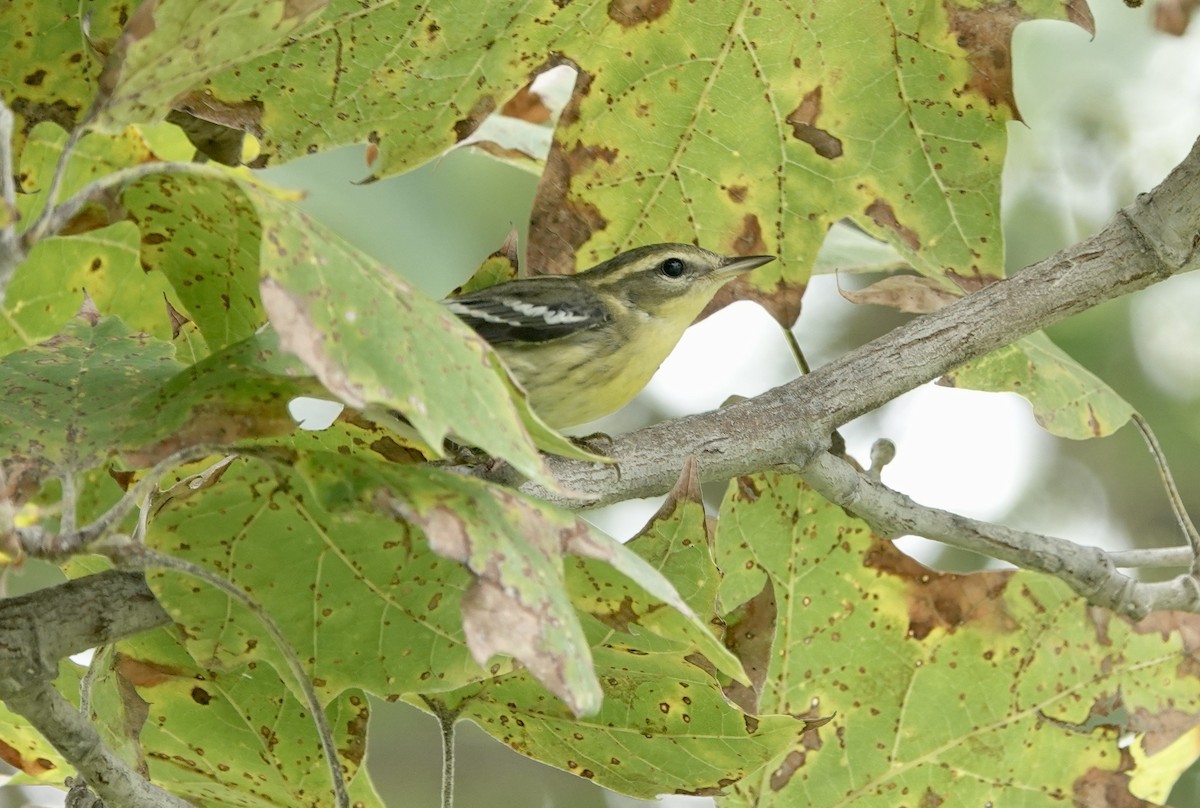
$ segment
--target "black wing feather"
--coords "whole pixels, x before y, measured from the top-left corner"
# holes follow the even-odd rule
[[[599,298],[589,289],[574,279],[566,277],[548,277],[513,281],[443,301],[451,310],[484,339],[493,345],[508,342],[540,342],[549,341],[603,324],[608,318]]]

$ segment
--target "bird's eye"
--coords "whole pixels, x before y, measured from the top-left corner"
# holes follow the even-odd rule
[[[682,259],[676,257],[672,257],[666,259],[659,264],[658,271],[663,275],[669,278],[679,278],[684,274],[686,267]]]

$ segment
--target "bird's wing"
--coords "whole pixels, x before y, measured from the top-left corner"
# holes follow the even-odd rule
[[[492,345],[513,341],[540,342],[552,340],[602,324],[607,318],[600,300],[592,291],[574,279],[566,277],[556,278],[547,276],[532,280],[517,280],[465,295],[445,300],[443,304]]]

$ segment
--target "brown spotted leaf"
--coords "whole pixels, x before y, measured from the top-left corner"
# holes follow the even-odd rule
[[[244,590],[272,615],[295,646],[321,692],[332,695],[357,686],[384,697],[452,689],[508,671],[512,663],[489,659],[495,651],[516,655],[575,711],[596,710],[600,697],[577,616],[564,588],[564,557],[571,554],[595,558],[618,569],[668,607],[690,616],[689,609],[660,574],[619,544],[593,532],[573,515],[478,481],[414,465],[384,465],[365,455],[306,452],[277,467],[246,459],[235,460],[213,483],[189,496],[172,498],[150,524],[149,545],[201,565]],[[208,668],[223,668],[265,660],[286,676],[286,666],[253,618],[225,596],[165,570],[148,576],[166,609],[185,626],[189,651]],[[280,543],[286,544],[288,576],[279,576]],[[376,639],[363,644],[364,630]]]
[[[187,312],[189,296],[193,295],[191,274],[181,278],[179,292],[155,264],[143,265],[148,234],[130,222],[126,203],[117,192],[95,195],[60,235],[39,241],[16,271],[6,291],[0,323],[0,353],[42,341],[57,333],[78,309],[85,292],[103,314],[117,316],[133,328],[163,340],[172,339],[172,322],[163,309],[164,296],[175,311]],[[62,178],[62,196],[74,194],[115,171],[155,162],[160,158],[138,131],[130,129],[111,137],[94,133],[83,138],[73,150]],[[47,122],[34,128],[29,134],[19,173],[21,185],[28,193],[17,196],[22,226],[29,227],[43,211],[48,195],[50,183],[68,134],[57,126]],[[194,271],[196,263],[209,257],[201,253],[179,264]],[[168,200],[158,197],[153,202],[160,211]],[[222,211],[223,227],[228,227],[228,209]],[[235,311],[239,309],[237,296],[231,298]]]
[[[191,660],[174,630],[162,629],[124,641],[105,650],[96,661],[99,672],[91,688],[94,719],[103,737],[118,750],[128,748],[126,723],[131,705],[143,704],[148,718],[133,738],[148,765],[148,774],[157,785],[196,804],[286,806],[334,804],[332,786],[314,724],[305,707],[289,690],[288,683],[269,666],[252,663],[229,671],[207,670]],[[364,764],[369,705],[363,692],[350,690],[330,700],[326,713],[354,805],[381,807]]]
[[[158,433],[157,423],[136,417],[131,410],[141,391],[165,382],[181,370],[170,344],[132,331],[118,319],[85,312],[67,322],[61,333],[45,342],[9,354],[0,359],[0,442],[7,464],[27,464],[55,475],[73,474],[96,467],[119,449],[123,436],[135,433],[143,441]]]
[[[663,792],[712,796],[796,745],[807,726],[790,716],[752,714],[727,699],[719,672],[744,679],[741,667],[712,635],[722,630],[715,613],[719,574],[710,552],[707,519],[700,497],[696,464],[689,461],[676,487],[657,515],[627,546],[670,581],[703,622],[689,620],[625,579],[607,564],[584,558],[566,560],[567,586],[581,619],[604,695],[600,711],[586,721],[573,720],[567,709],[547,696],[528,671],[516,671],[489,682],[432,697],[476,723],[499,740],[540,761],[592,780],[607,788],[647,799]],[[570,733],[563,733],[564,722],[570,722]]]
[[[590,527],[577,516],[498,487],[490,487],[462,476],[427,473],[428,483],[398,488],[393,497],[396,511],[424,531],[436,553],[464,564],[476,578],[463,599],[463,621],[468,645],[481,665],[498,652],[516,657],[536,680],[566,703],[575,715],[593,715],[601,706],[601,693],[581,623],[567,590],[568,571],[576,565],[571,556],[590,560],[617,581],[612,585],[653,603],[653,610],[664,609],[680,619],[673,625],[687,637],[689,649],[699,641],[717,663],[736,671],[738,666],[712,637],[663,575],[626,547]]]
[[[258,291],[262,227],[252,200],[239,185],[216,173],[211,176],[166,174],[149,177],[124,190],[121,199],[131,221],[137,225],[141,236],[141,262],[144,269],[167,279],[182,308],[195,323],[213,352],[251,336],[267,319]]]
[[[156,385],[148,384],[128,405],[134,426],[117,438],[124,458],[138,466],[149,466],[178,450],[197,445],[221,450],[249,440],[289,434],[297,429],[287,405],[294,397],[319,395],[324,389],[300,363],[280,350],[278,337],[268,329],[195,363]],[[155,426],[148,441],[146,424]]]
[[[761,712],[834,715],[829,726],[815,730],[799,748],[773,762],[756,778],[736,784],[730,806],[855,805],[891,804],[897,794],[909,793],[917,805],[1023,805],[1094,804],[1095,784],[1103,780],[1109,796],[1135,805],[1128,782],[1145,767],[1154,768],[1162,743],[1146,734],[1151,726],[1165,727],[1173,738],[1200,725],[1198,616],[1173,615],[1150,630],[1090,606],[1060,582],[1034,573],[1007,571],[957,575],[931,571],[871,535],[867,526],[816,495],[799,478],[766,473],[732,481],[722,506],[717,531],[717,559],[724,573],[719,597],[737,623],[773,633],[770,656],[751,646],[757,664],[767,663],[756,705]],[[772,592],[770,608],[748,624],[743,605],[758,600],[766,587]],[[1128,733],[1135,733],[1141,763],[1122,750]]]
[[[728,4],[539,2],[515,15],[506,7],[432,3],[409,8],[334,0],[318,22],[295,32],[285,47],[211,79],[206,90],[223,105],[261,100],[264,158],[273,161],[365,139],[373,146],[372,175],[381,178],[424,161],[472,137],[491,112],[517,111],[520,119],[545,117],[521,90],[537,72],[566,63],[580,69],[576,98],[563,114],[535,212],[530,264],[557,272],[588,266],[636,244],[677,239],[736,254],[777,253],[785,259],[757,275],[760,292],[780,284],[801,285],[829,224],[847,216],[901,247],[919,272],[938,278],[950,269],[966,277],[998,276],[1003,265],[998,199],[1005,121],[1011,118],[1011,31],[1019,21],[1037,18],[1067,19],[1090,29],[1090,15],[1080,0],[1023,0],[1005,5],[923,2],[903,7],[836,2],[809,9],[771,1],[748,9]],[[316,80],[288,85],[286,101],[278,100],[276,85],[281,64],[310,73]]]
[[[410,478],[379,463],[314,451],[297,457],[284,455],[287,466],[240,458],[232,462],[216,481],[186,497],[172,497],[150,523],[146,542],[156,549],[203,566],[242,589],[273,617],[298,653],[325,699],[356,686],[390,699],[408,692],[455,688],[508,669],[499,663],[487,672],[473,661],[463,636],[460,602],[472,579],[465,568],[432,552],[422,532],[381,509],[380,492],[408,484]],[[289,680],[288,666],[253,615],[225,595],[172,571],[153,571],[146,576],[166,609],[184,628],[189,654],[208,670],[233,670],[243,665],[270,666],[276,676]]]
[[[624,794],[651,800],[663,792],[710,797],[727,792],[733,782],[754,772],[800,742],[805,725],[789,716],[755,716],[746,714],[727,699],[718,684],[704,668],[676,652],[642,649],[636,640],[626,647],[603,645],[593,648],[593,659],[603,687],[603,703],[598,713],[581,721],[559,701],[547,695],[524,670],[502,675],[489,682],[433,697],[434,701],[456,709],[494,737],[525,755]],[[416,706],[426,708],[424,701],[412,700]]]
[[[752,8],[663,2],[651,15],[624,14],[611,4],[578,12],[586,31],[601,31],[613,50],[639,56],[637,73],[590,45],[572,49],[569,34],[555,44],[584,71],[574,104],[565,113],[535,207],[530,249],[531,263],[561,272],[588,265],[631,246],[652,241],[694,241],[714,250],[736,254],[777,253],[784,259],[751,277],[760,294],[771,294],[781,282],[802,283],[829,224],[846,216],[893,243],[922,274],[943,279],[949,269],[968,277],[998,276],[1004,267],[999,215],[999,182],[1011,90],[1011,27],[1021,20],[1045,16],[1091,24],[1085,7],[1075,2],[1031,2],[985,7],[823,4],[810,8],[767,3]]]
[[[213,0],[202,5],[183,0],[143,0],[129,17],[121,33],[109,51],[99,81],[101,105],[94,124],[103,131],[116,132],[133,123],[150,123],[165,118],[175,99],[198,86],[207,78],[262,54],[276,51],[292,33],[321,13],[327,0]]]
[[[34,0],[9,0],[0,4],[0,75],[5,76],[4,100],[16,117],[14,157],[20,158],[27,137],[38,124],[50,122],[63,130],[72,129],[91,105],[100,68],[94,51],[89,46],[79,17],[61,6]],[[94,35],[103,38],[115,35],[130,6],[122,3],[87,3],[89,22]]]

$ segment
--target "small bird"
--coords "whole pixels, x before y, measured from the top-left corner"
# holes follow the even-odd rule
[[[692,245],[667,243],[634,248],[576,275],[539,277],[512,281],[446,300],[445,305],[493,346],[528,394],[533,409],[550,425],[559,429],[588,422],[619,409],[642,389],[717,291],[732,278],[774,260],[774,256],[725,257]]]

